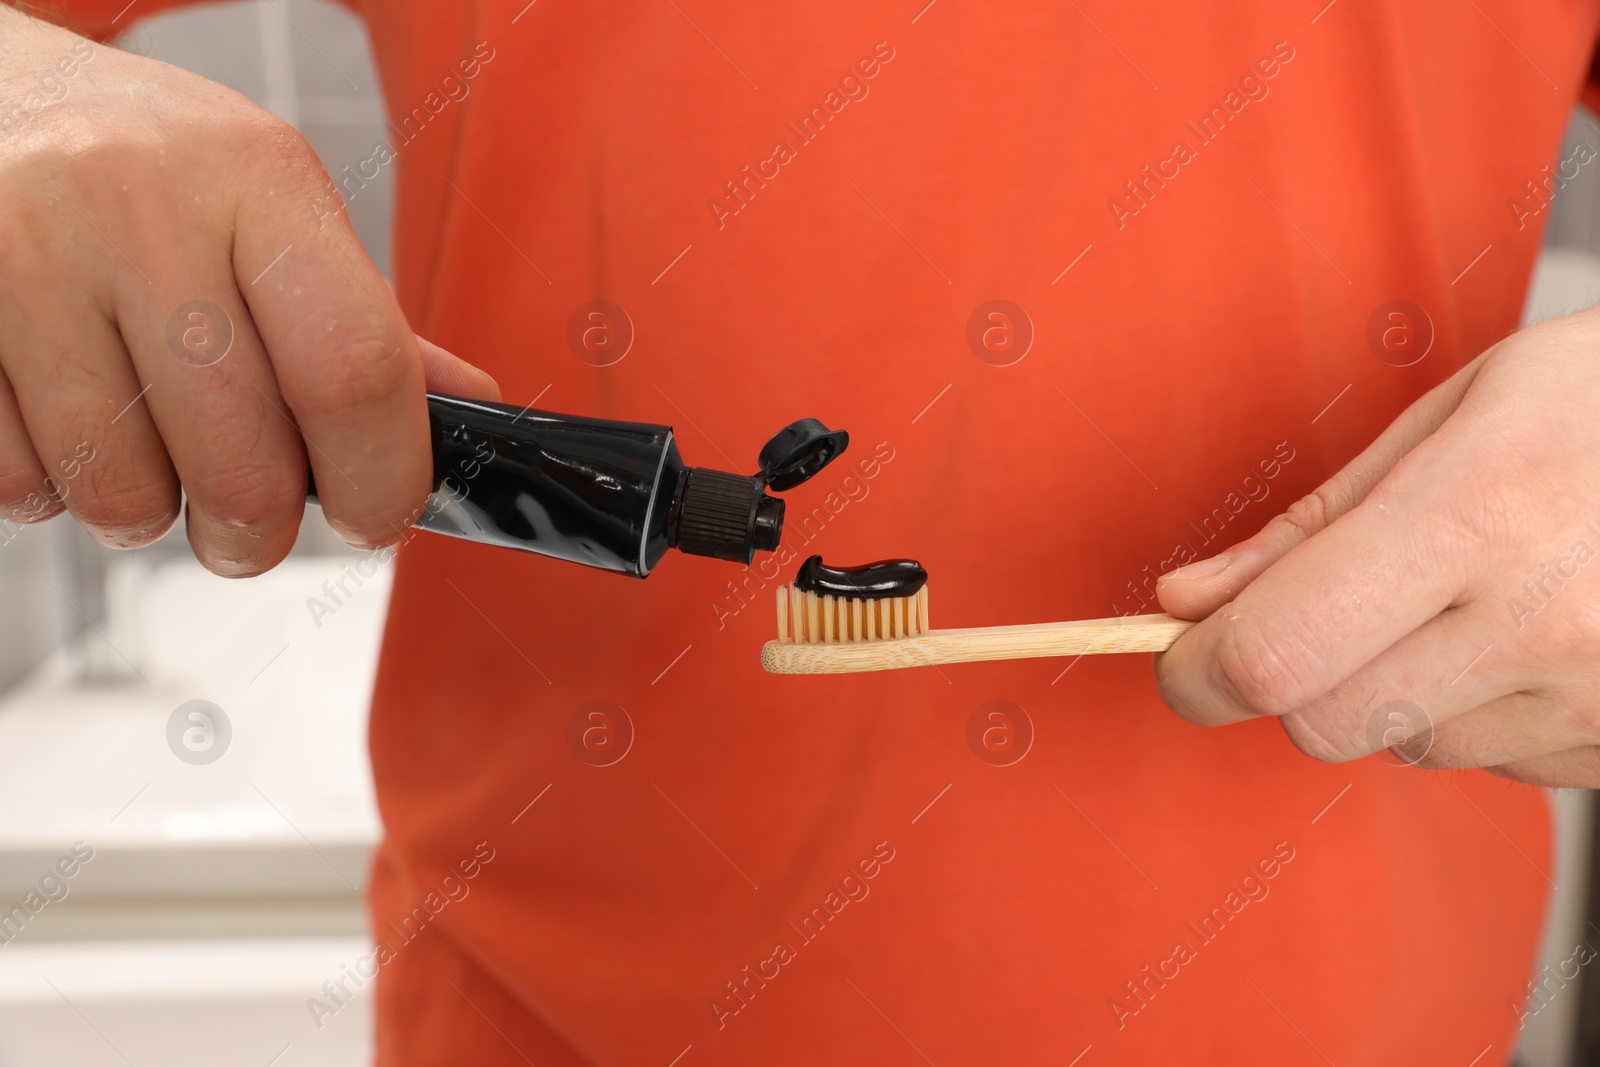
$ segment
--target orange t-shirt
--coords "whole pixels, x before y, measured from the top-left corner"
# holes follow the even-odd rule
[[[367,4],[399,172],[396,284],[415,329],[496,375],[509,403],[675,425],[688,462],[749,471],[766,436],[802,415],[852,431],[851,452],[790,498],[783,568],[671,557],[645,582],[441,538],[418,536],[402,554],[373,709],[371,747],[386,836],[373,873],[381,1064],[1188,1063],[1506,1063],[1535,954],[1552,859],[1546,797],[1484,773],[1425,773],[1374,758],[1336,767],[1305,759],[1271,721],[1206,731],[1161,707],[1144,656],[1013,662],[813,679],[764,675],[757,649],[774,632],[773,589],[813,550],[842,563],[906,554],[928,565],[935,626],[989,625],[1153,610],[1153,575],[1244,537],[1347,461],[1414,397],[1515,327],[1546,216],[1545,173],[1585,79],[1600,12],[1593,0],[1422,5],[1386,0],[1164,4],[813,3],[780,7],[713,0]],[[1411,301],[1411,334],[1385,341],[1391,301]],[[620,306],[585,340],[585,304]]]

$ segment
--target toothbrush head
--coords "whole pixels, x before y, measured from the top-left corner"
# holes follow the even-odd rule
[[[793,584],[778,589],[777,644],[826,644],[880,641],[926,634],[929,629],[927,574],[917,561],[891,560],[847,568],[828,568],[819,556],[812,556],[803,563]]]

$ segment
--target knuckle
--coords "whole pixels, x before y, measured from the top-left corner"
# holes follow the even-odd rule
[[[1264,632],[1252,624],[1234,624],[1225,629],[1218,646],[1216,666],[1221,682],[1241,709],[1260,716],[1284,716],[1304,706],[1311,695],[1310,676],[1303,653],[1297,642]]]
[[[248,142],[259,159],[273,166],[293,166],[314,154],[305,138],[291,125],[270,112],[252,107],[245,107],[231,113],[227,121],[232,128],[237,139]]]
[[[1333,732],[1315,727],[1307,716],[1298,712],[1285,714],[1280,721],[1283,729],[1291,742],[1304,755],[1321,762],[1332,763],[1347,762],[1367,754],[1364,749]]]
[[[341,324],[325,330],[318,343],[328,354],[305,371],[298,405],[323,418],[332,419],[344,417],[372,406],[385,406],[410,386],[412,376],[410,359],[403,347],[379,327],[369,324]]]
[[[1296,531],[1302,541],[1324,530],[1335,513],[1334,503],[1329,488],[1324,484],[1298,500],[1273,521]]]
[[[304,476],[288,463],[223,466],[185,484],[191,502],[207,519],[237,528],[252,528],[284,521],[303,504],[305,492]]]
[[[9,503],[0,502],[0,520],[19,525],[29,525],[42,522],[55,516],[66,510],[66,506],[59,498],[43,488],[39,488]]]
[[[303,135],[291,125],[271,113],[253,106],[240,109],[230,120],[233,141],[249,159],[255,160],[257,177],[273,186],[286,180],[292,187],[325,186],[330,184],[328,176],[313,148]]]
[[[133,547],[155,541],[170,528],[178,516],[179,500],[174,486],[159,478],[122,476],[100,478],[71,493],[67,503],[80,523],[94,531],[106,536],[118,547]]]
[[[384,547],[405,539],[407,532],[425,512],[427,490],[423,489],[414,506],[387,502],[375,508],[361,508],[358,502],[344,501],[337,505],[324,504],[324,513],[329,525],[349,544],[368,550]]]
[[[63,506],[59,498],[50,492],[41,469],[34,463],[0,461],[0,516],[21,523],[35,522],[59,513]]]

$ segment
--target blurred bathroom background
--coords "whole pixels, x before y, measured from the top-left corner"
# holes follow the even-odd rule
[[[0,909],[20,900],[54,870],[50,901],[15,934],[0,926],[0,1066],[76,1067],[140,1063],[290,1067],[363,1064],[370,1058],[371,986],[344,982],[344,996],[326,992],[368,948],[359,896],[379,826],[365,757],[364,714],[387,592],[384,574],[328,614],[314,619],[306,604],[355,557],[329,535],[313,509],[288,565],[243,584],[212,578],[192,562],[180,529],[151,549],[128,555],[104,550],[65,519],[0,535],[0,878]],[[318,0],[261,0],[205,7],[138,22],[119,45],[193,70],[242,91],[303,131],[331,173],[367,157],[384,134],[382,105],[363,30],[347,10]],[[1540,978],[1545,1002],[1522,1035],[1520,1067],[1600,1065],[1600,985],[1585,967],[1576,979],[1562,980],[1560,967],[1595,931],[1592,793],[1553,795],[1560,818],[1559,864]],[[1558,196],[1527,319],[1547,318],[1600,301],[1600,185],[1588,167]],[[387,274],[393,168],[386,168],[349,205],[354,227]],[[1568,139],[1600,149],[1600,127],[1580,111]],[[311,996],[337,1009],[312,1016]]]

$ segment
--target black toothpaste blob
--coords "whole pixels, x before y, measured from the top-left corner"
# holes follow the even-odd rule
[[[927,573],[918,561],[902,559],[881,561],[853,567],[835,568],[824,564],[821,555],[813,555],[802,563],[795,580],[796,587],[805,592],[848,598],[874,600],[913,596],[921,590],[927,579]]]

